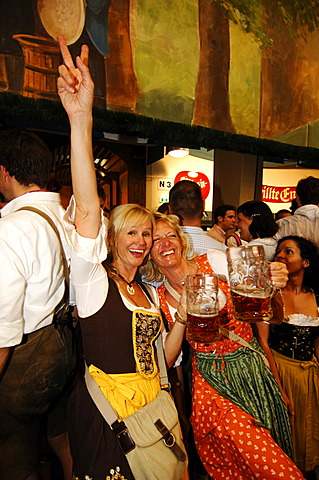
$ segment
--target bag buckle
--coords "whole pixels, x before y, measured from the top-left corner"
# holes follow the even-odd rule
[[[111,426],[111,427],[115,434],[122,450],[125,455],[127,454],[135,448],[135,443],[131,436],[129,431],[126,425],[125,424],[122,420],[119,420],[114,422]]]
[[[172,450],[172,451],[178,459],[179,461],[184,462],[186,459],[186,455],[184,451],[176,444],[175,437],[168,429],[159,418],[154,424],[161,434],[162,435],[165,446],[166,446]]]

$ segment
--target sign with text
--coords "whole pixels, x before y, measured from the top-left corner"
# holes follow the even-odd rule
[[[172,179],[164,178],[158,178],[158,189],[161,190],[170,190],[174,184]]]
[[[283,187],[263,185],[262,188],[262,201],[266,202],[275,203],[289,203],[295,198],[296,194],[296,186],[287,186]]]
[[[176,176],[174,182],[174,184],[182,180],[187,180],[192,181],[196,183],[200,186],[203,200],[204,200],[208,197],[210,190],[210,182],[206,174],[200,172],[186,171],[180,171]]]

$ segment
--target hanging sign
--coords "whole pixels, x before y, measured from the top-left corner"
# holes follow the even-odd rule
[[[180,171],[176,176],[174,182],[174,184],[182,180],[187,180],[192,181],[196,183],[200,186],[203,200],[204,200],[208,197],[210,190],[210,182],[206,174],[200,172],[188,171]]]
[[[296,196],[296,187],[294,186],[283,187],[263,185],[262,188],[262,201],[272,203],[290,203]]]

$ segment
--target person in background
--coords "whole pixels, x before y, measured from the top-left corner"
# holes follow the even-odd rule
[[[104,217],[108,218],[110,212],[105,205],[107,196],[106,197],[106,193],[104,189],[101,185],[98,184],[98,194],[100,203],[100,207],[103,211],[103,213]]]
[[[232,205],[224,204],[217,207],[214,211],[214,224],[212,228],[206,232],[212,238],[222,243],[226,243],[226,238],[228,230],[233,230],[237,225],[236,212],[236,208]]]
[[[238,220],[236,224],[237,226],[237,230],[226,237],[226,239],[225,243],[227,246],[228,247],[238,247],[246,245],[249,243],[242,238],[241,237],[241,233],[239,229],[238,228]]]
[[[206,253],[208,249],[214,248],[225,252],[227,247],[222,243],[208,236],[201,226],[202,218],[204,210],[204,202],[202,196],[200,187],[197,183],[187,180],[183,180],[176,183],[169,192],[169,200],[170,212],[179,217],[182,221],[181,228],[187,237],[190,244],[191,251],[193,255],[200,255]]]
[[[298,207],[298,203],[296,198],[294,198],[291,203],[291,206],[289,208],[291,212],[292,216]]]
[[[318,360],[319,350],[319,280],[318,276],[319,266],[319,255],[317,249],[313,243],[303,238],[296,236],[287,236],[279,240],[276,252],[276,261],[284,263],[288,270],[288,283],[275,298],[280,307],[274,310],[275,320],[280,324],[271,325],[263,324],[260,331],[262,346],[271,347],[274,356],[275,366],[278,370],[277,377],[285,393],[292,402],[293,412],[292,422],[295,451],[295,461],[298,467],[304,472],[305,478],[316,478],[314,470],[319,464],[319,448],[318,423],[315,419],[319,418],[319,364]]]
[[[47,432],[49,443],[61,461],[65,480],[72,479],[72,463],[66,426],[65,405],[67,398],[67,388],[71,385],[75,364],[71,318],[69,324],[60,322],[59,315],[68,304],[66,279],[68,275],[68,261],[70,257],[70,249],[63,222],[65,212],[61,204],[59,194],[47,190],[52,166],[52,154],[38,135],[22,129],[10,129],[0,133],[0,190],[7,202],[1,210],[0,231],[0,449],[0,478],[16,480],[39,480],[38,471],[41,449],[43,423],[49,427]],[[25,208],[34,208],[46,215],[53,223],[54,229],[47,219],[35,212],[23,210]]]
[[[298,206],[293,215],[282,219],[278,221],[279,229],[274,238],[277,242],[280,238],[290,235],[302,236],[304,238],[311,241],[319,248],[319,178],[309,176],[299,181],[296,187],[296,198]]]
[[[201,343],[191,342],[195,353],[193,358],[192,421],[196,444],[200,457],[209,475],[215,480],[230,478],[240,478],[244,480],[259,478],[266,480],[280,477],[282,473],[289,471],[289,478],[302,479],[302,475],[289,457],[292,453],[291,434],[288,413],[276,381],[260,354],[262,350],[253,336],[251,326],[247,323],[237,321],[232,317],[229,287],[225,281],[220,280],[220,314],[225,322],[221,339],[211,343]],[[196,258],[189,256],[189,245],[176,216],[155,214],[156,228],[154,234],[150,260],[143,268],[143,272],[149,280],[165,280],[158,290],[162,311],[171,327],[179,323],[181,327],[186,327],[186,309],[183,314],[178,309],[183,301],[186,275],[201,273],[212,273],[212,261],[216,263],[216,250]],[[286,269],[274,262],[271,266],[274,284],[280,288],[286,284]],[[225,260],[223,252],[217,252]],[[221,273],[217,266],[215,274]],[[235,338],[231,338],[231,332],[235,334]],[[243,340],[248,348],[242,345]],[[180,329],[179,334],[184,335]]]
[[[261,201],[248,201],[238,207],[237,211],[238,225],[242,239],[248,242],[249,245],[263,245],[267,260],[272,261],[274,257],[277,243],[273,237],[276,233],[278,229],[278,226],[274,219],[273,215],[267,204]]]
[[[169,212],[169,204],[167,201],[166,203],[162,203],[158,208],[157,211],[164,214],[168,214]]]
[[[291,216],[292,214],[290,210],[284,209],[282,209],[275,213],[275,220],[277,221],[288,216]]]

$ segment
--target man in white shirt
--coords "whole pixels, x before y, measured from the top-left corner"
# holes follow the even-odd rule
[[[319,249],[319,178],[310,176],[299,181],[296,188],[296,197],[299,208],[297,208],[292,216],[288,216],[278,221],[279,229],[274,237],[277,241],[283,237],[290,235],[294,235],[301,236],[306,239],[312,241]]]
[[[204,209],[204,203],[199,185],[193,181],[183,180],[173,186],[169,193],[169,202],[170,212],[178,216],[182,219],[182,224],[181,229],[186,235],[189,241],[193,255],[200,255],[204,254],[210,249],[215,249],[225,251],[227,249],[226,245],[208,236],[206,232],[201,227],[201,221]]]
[[[59,195],[45,190],[52,169],[52,158],[50,152],[40,138],[29,132],[18,129],[11,129],[0,133],[0,191],[8,203],[1,209],[0,232],[0,444],[0,478],[38,480],[37,467],[40,453],[41,425],[47,412],[57,406],[73,374],[75,363],[71,328],[60,325],[57,310],[64,304],[65,284],[68,269],[64,257],[69,258],[66,234],[62,222],[64,214]],[[58,429],[52,432],[52,448],[63,438],[64,445],[68,449],[65,425],[58,427],[60,412],[53,422]],[[20,209],[27,207],[33,207],[50,217],[58,231],[47,220],[37,213]],[[71,475],[71,458],[65,450],[64,466],[69,472],[64,471],[65,475]]]

